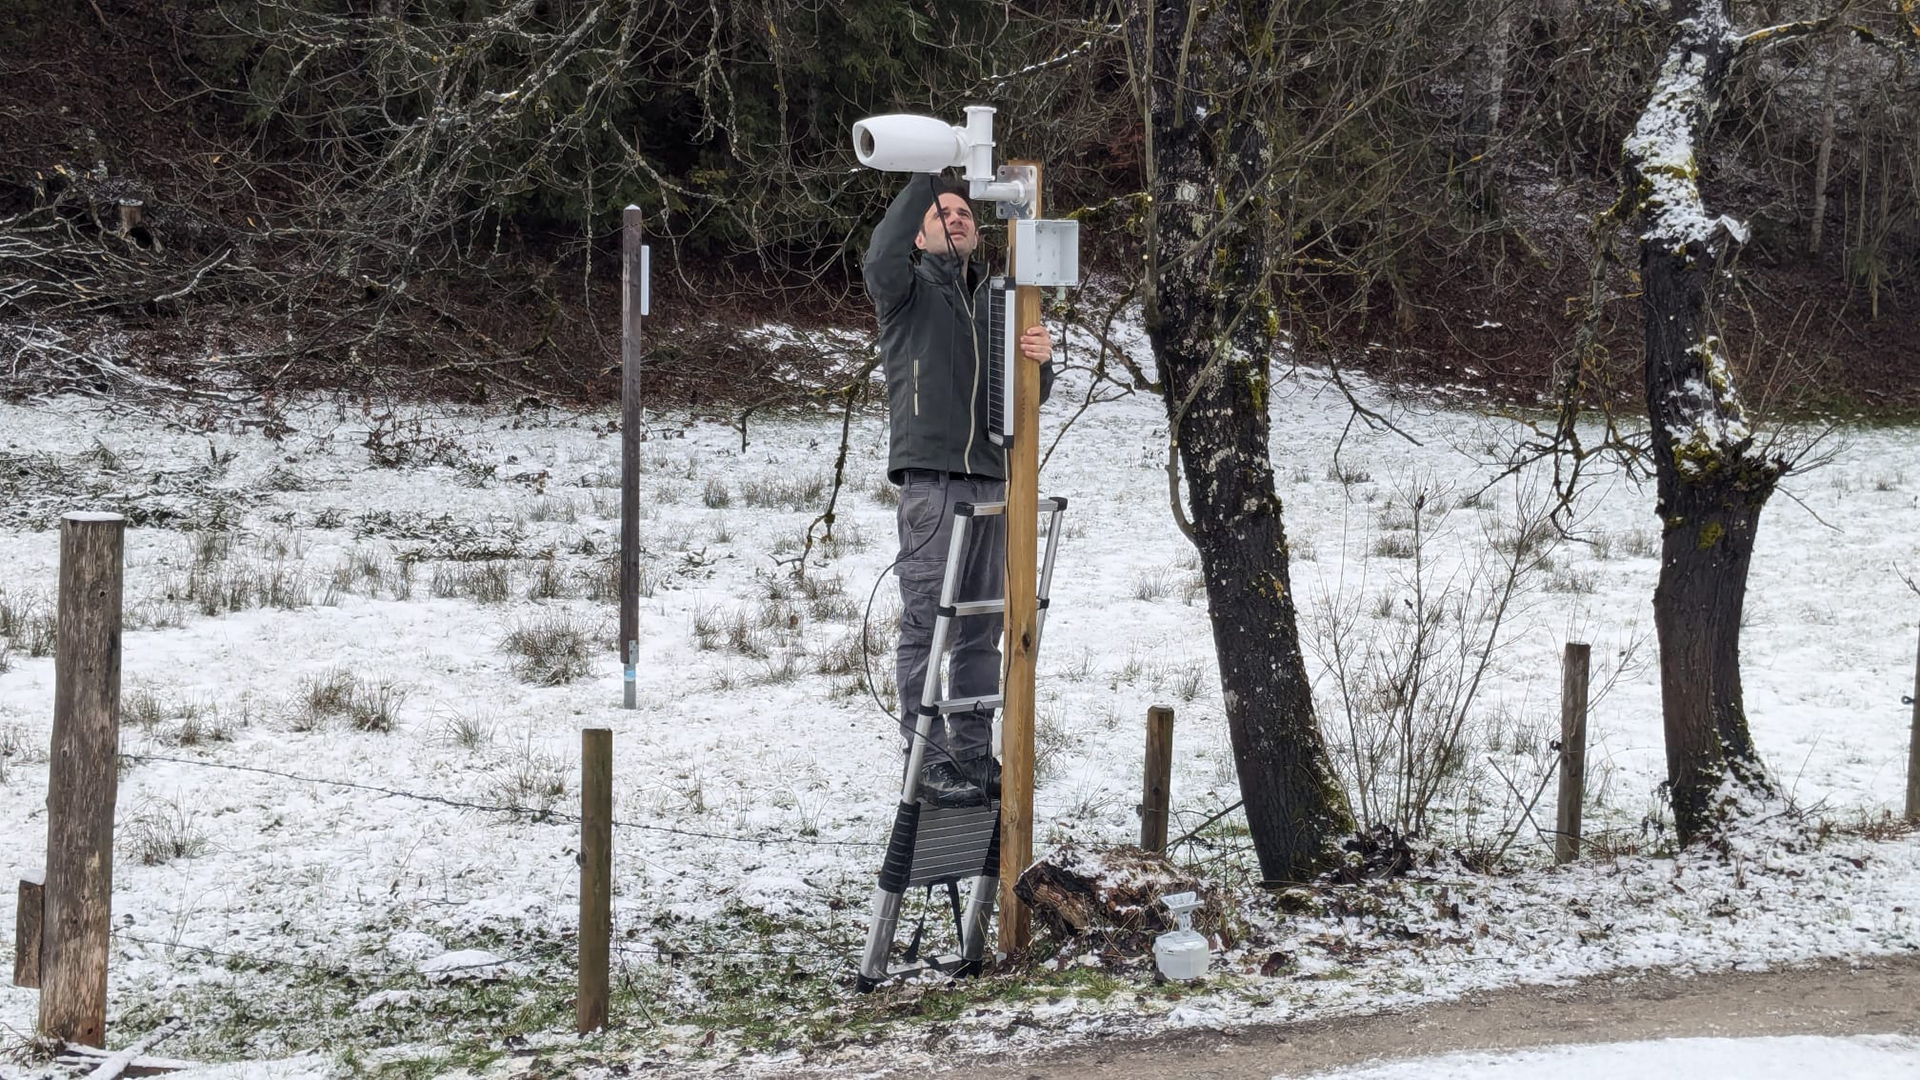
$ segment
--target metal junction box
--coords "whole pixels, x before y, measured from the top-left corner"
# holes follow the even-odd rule
[[[1014,274],[1016,284],[1035,286],[1074,286],[1079,284],[1078,221],[1027,218],[1013,220],[1015,261]]]

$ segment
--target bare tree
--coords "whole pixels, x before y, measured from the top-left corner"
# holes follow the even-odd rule
[[[1747,579],[1761,511],[1792,462],[1774,447],[1758,440],[1739,397],[1715,305],[1730,262],[1748,236],[1744,224],[1709,211],[1701,194],[1699,165],[1712,118],[1736,60],[1762,43],[1825,29],[1831,18],[1741,34],[1732,27],[1729,0],[1684,0],[1674,5],[1675,33],[1651,96],[1624,148],[1629,194],[1622,204],[1639,223],[1646,400],[1664,553],[1654,599],[1669,777],[1676,826],[1683,842],[1711,834],[1741,793],[1773,791],[1749,732],[1740,679],[1739,636]]]
[[[1127,11],[1127,50],[1133,89],[1147,124],[1144,312],[1179,461],[1188,481],[1186,533],[1198,549],[1207,591],[1228,722],[1249,824],[1263,875],[1270,882],[1298,880],[1322,868],[1353,821],[1317,724],[1301,650],[1282,513],[1269,458],[1268,379],[1280,322],[1271,297],[1276,253],[1288,245],[1275,207],[1274,160],[1284,143],[1273,128],[1283,119],[1272,78],[1274,26],[1250,23],[1241,5],[1199,5],[1181,0],[1140,0]]]

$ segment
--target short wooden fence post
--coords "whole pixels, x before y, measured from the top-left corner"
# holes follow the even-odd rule
[[[55,693],[48,797],[48,827],[40,965],[41,993],[38,1024],[42,1036],[97,1047],[104,1046],[117,768],[122,634],[124,519],[118,514],[70,513],[62,517],[55,667]]]
[[[602,725],[582,728],[582,823],[577,1014],[577,1030],[582,1035],[606,1027],[609,1007],[611,921],[610,909],[612,825],[612,730]]]
[[[1172,756],[1174,711],[1170,706],[1156,705],[1148,709],[1143,794],[1140,809],[1141,825],[1140,846],[1147,851],[1162,852],[1166,849],[1170,806],[1170,776]]]
[[[1567,643],[1563,663],[1561,748],[1555,850],[1555,864],[1565,864],[1578,858],[1581,836],[1584,790],[1590,655],[1590,645],[1583,643]]]
[[[41,984],[41,954],[43,943],[44,894],[44,873],[39,873],[19,880],[16,914],[15,955],[13,978],[14,985],[26,988],[38,988]]]

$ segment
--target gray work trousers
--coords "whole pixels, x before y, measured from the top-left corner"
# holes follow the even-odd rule
[[[930,658],[931,640],[954,527],[953,505],[963,502],[999,502],[1005,499],[1005,481],[910,468],[905,474],[898,513],[900,556],[897,564],[902,606],[896,661],[902,732],[910,747],[930,663],[938,678],[938,658]],[[945,695],[936,691],[935,698],[997,695],[1000,691],[1002,614],[986,614],[957,618],[949,631],[950,660]],[[973,518],[958,582],[958,602],[1003,598],[1006,539],[1005,515]],[[981,709],[932,719],[926,762],[970,759],[990,753],[993,710]]]

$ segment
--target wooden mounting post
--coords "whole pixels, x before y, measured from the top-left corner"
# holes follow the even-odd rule
[[[581,836],[578,994],[576,1000],[578,1033],[584,1034],[606,1027],[609,1004],[611,919],[610,910],[612,826],[612,730],[606,726],[582,728]]]
[[[44,896],[44,873],[21,878],[18,884],[13,984],[25,988],[38,988],[41,984],[41,955],[43,940]]]
[[[1002,738],[1003,786],[998,940],[1000,949],[1008,954],[1026,949],[1030,941],[1030,913],[1013,891],[1019,876],[1032,862],[1036,637],[1037,632],[1038,450],[1039,365],[1027,361],[1014,364],[1016,416],[1014,438],[1008,454],[1005,635],[1006,661]],[[1018,336],[1041,322],[1039,288],[1021,285],[1016,287],[1014,316]],[[1032,216],[1042,217],[1042,176],[1038,162],[1010,161],[1009,165],[1035,167]],[[1016,258],[1009,229],[1009,264]]]
[[[1913,697],[1910,743],[1905,804],[1905,816],[1908,821],[1920,822],[1920,654],[1917,653],[1915,683]]]
[[[1556,865],[1577,860],[1580,846],[1584,792],[1586,737],[1590,664],[1589,644],[1569,642],[1565,647],[1563,665],[1561,750],[1555,849]]]
[[[62,517],[55,675],[55,693],[48,796],[48,829],[41,952],[39,1030],[42,1036],[97,1047],[104,1046],[117,767],[122,632],[124,519],[118,514],[71,513]]]
[[[1140,847],[1149,851],[1163,853],[1166,847],[1170,806],[1170,774],[1172,758],[1174,710],[1170,706],[1156,705],[1148,709],[1143,793],[1140,811],[1141,821]]]
[[[640,391],[641,347],[641,324],[647,267],[643,264],[642,209],[629,204],[623,212],[622,249],[622,331],[621,490],[620,610],[618,631],[615,647],[625,668],[632,669],[638,661],[633,652],[637,637],[640,544],[638,532],[639,504],[640,443],[643,426]],[[637,708],[631,679],[627,682],[623,706],[629,709]]]

